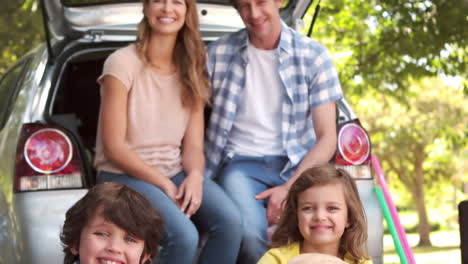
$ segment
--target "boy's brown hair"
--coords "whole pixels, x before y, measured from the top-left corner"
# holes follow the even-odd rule
[[[163,234],[163,224],[161,216],[157,212],[151,205],[147,199],[137,192],[124,185],[113,183],[104,183],[97,185],[90,189],[86,195],[72,206],[67,212],[63,228],[60,237],[65,255],[64,258],[64,264],[71,264],[79,258],[71,252],[71,248],[79,249],[81,232],[90,219],[98,213],[106,220],[113,223],[133,236],[144,241],[144,249],[140,261],[141,262],[144,256],[148,254],[154,257],[159,253],[159,243]]]
[[[328,164],[323,166],[311,168],[304,171],[291,187],[285,202],[284,209],[280,218],[278,226],[272,236],[271,247],[278,247],[285,246],[292,243],[304,241],[298,226],[298,198],[301,193],[312,187],[338,183],[342,185],[348,210],[348,221],[350,225],[345,230],[341,239],[339,254],[344,255],[355,264],[362,262],[367,256],[365,248],[365,244],[367,240],[367,225],[365,215],[355,182],[347,172],[341,169],[337,169],[333,166]]]

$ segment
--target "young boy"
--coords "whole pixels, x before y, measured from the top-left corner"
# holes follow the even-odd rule
[[[116,263],[143,264],[158,253],[160,240],[163,234],[163,225],[162,218],[142,195],[123,185],[112,183],[104,183],[95,186],[81,199],[68,210],[60,237],[65,255],[64,264],[78,263],[83,264],[99,263],[110,264]]]

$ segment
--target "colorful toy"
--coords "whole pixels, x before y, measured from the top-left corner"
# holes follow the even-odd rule
[[[407,240],[406,234],[398,216],[398,213],[396,208],[390,195],[389,190],[384,177],[379,163],[377,157],[373,156],[372,155],[371,159],[373,166],[377,176],[378,183],[382,191],[387,205],[389,210],[399,238],[404,251],[406,256],[407,263],[412,264],[416,264],[412,250]]]

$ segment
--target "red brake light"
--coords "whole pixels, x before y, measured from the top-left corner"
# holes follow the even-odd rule
[[[73,151],[71,143],[67,136],[62,132],[57,129],[43,129],[35,132],[29,137],[25,144],[24,151],[24,155],[28,164],[36,171],[42,173],[54,173],[59,171],[68,165],[73,155]]]
[[[17,146],[16,162],[15,173],[16,177],[15,182],[15,191],[22,191],[47,190],[56,189],[79,188],[83,187],[83,182],[81,174],[81,158],[79,152],[76,151],[76,147],[67,134],[61,128],[38,124],[23,124],[21,136]]]
[[[362,127],[357,124],[353,123],[348,123],[343,126],[340,131],[338,135],[338,148],[339,152],[344,160],[349,163],[353,165],[357,165],[361,164],[366,161],[369,157],[370,151],[370,141],[366,133]]]

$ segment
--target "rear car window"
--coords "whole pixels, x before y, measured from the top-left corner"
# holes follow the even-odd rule
[[[4,126],[11,109],[11,105],[16,97],[17,93],[18,82],[20,79],[20,75],[23,71],[23,69],[26,63],[20,63],[14,67],[3,76],[0,80],[0,130],[2,130]]]

